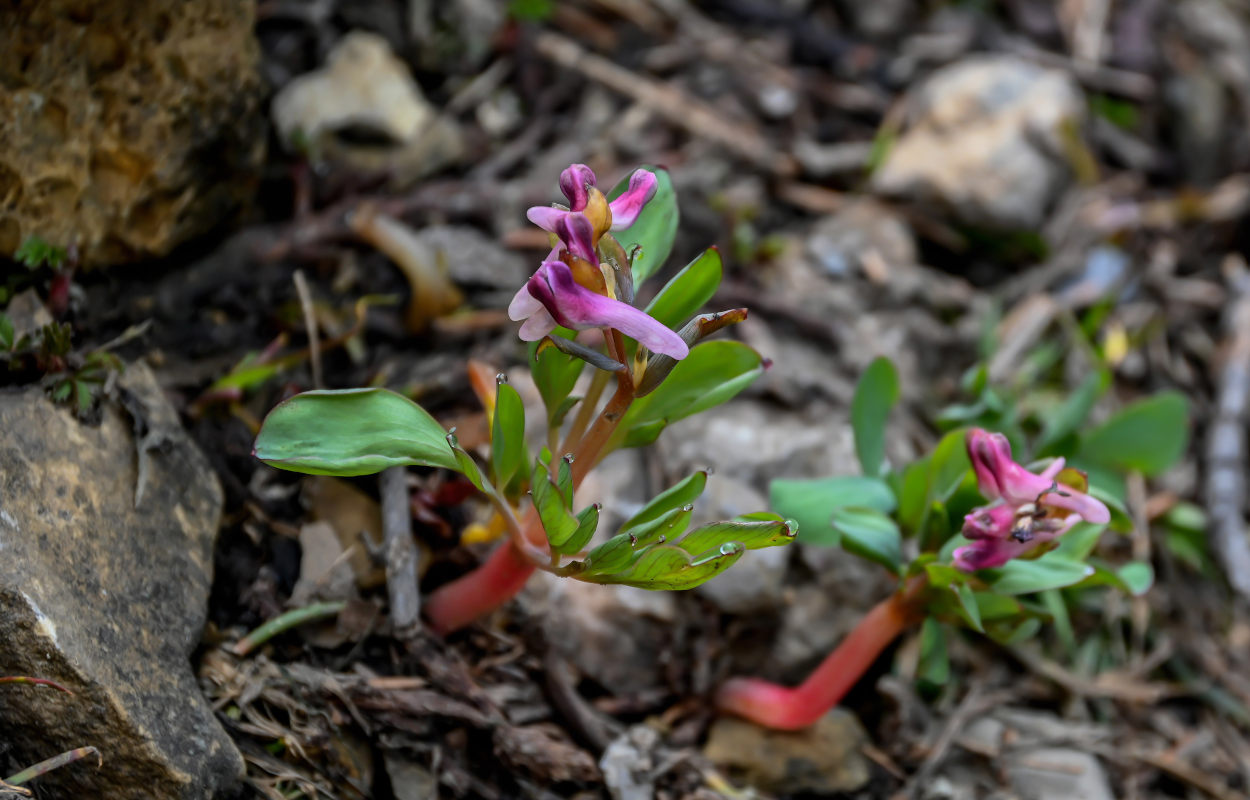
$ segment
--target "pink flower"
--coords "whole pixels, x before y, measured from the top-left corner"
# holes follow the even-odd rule
[[[992,504],[975,509],[965,517],[962,533],[971,543],[954,551],[954,565],[965,572],[1000,566],[1058,538],[1080,520],[1102,525],[1110,521],[1110,512],[1104,504],[1086,493],[1084,475],[1075,470],[1065,470],[1063,458],[1056,459],[1039,474],[1032,473],[1012,460],[1010,445],[1005,436],[974,428],[967,436],[967,449],[981,492]]]
[[[596,175],[584,164],[573,164],[561,173],[560,186],[570,204],[568,209],[546,206],[531,207],[527,212],[527,219],[548,232],[557,233],[556,227],[559,220],[579,216],[589,218],[597,229],[618,231],[629,227],[635,222],[645,204],[655,195],[658,183],[654,174],[644,169],[638,169],[631,175],[628,187],[618,198],[608,203],[598,189]]]

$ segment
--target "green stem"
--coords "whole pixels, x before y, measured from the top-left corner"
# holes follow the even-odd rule
[[[98,760],[98,766],[102,766],[102,757],[99,751],[93,746],[86,746],[67,751],[23,770],[4,779],[4,783],[14,786],[19,786],[28,781],[41,776],[57,768],[81,759],[89,755],[95,755]]]
[[[287,611],[267,621],[247,635],[233,646],[232,651],[236,656],[245,656],[278,634],[307,623],[335,617],[345,609],[348,604],[344,601],[317,603]]]

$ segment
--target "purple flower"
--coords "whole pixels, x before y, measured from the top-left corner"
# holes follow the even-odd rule
[[[527,219],[548,232],[557,233],[556,227],[559,220],[571,217],[583,217],[590,220],[597,234],[594,238],[597,244],[598,236],[608,230],[618,231],[629,227],[636,221],[643,207],[655,194],[658,183],[654,174],[644,169],[638,169],[631,175],[627,190],[609,204],[596,186],[597,180],[592,170],[584,164],[573,164],[561,173],[560,186],[571,206],[567,209],[545,206],[533,207],[527,210]]]
[[[579,330],[601,327],[613,328],[634,339],[652,351],[682,360],[688,353],[688,347],[679,335],[642,311],[628,304],[588,289],[576,280],[569,265],[559,260],[546,260],[509,305],[508,314],[513,321],[525,320],[518,334],[523,341],[536,341],[551,333],[557,325]]]
[[[992,503],[975,509],[965,517],[961,533],[972,542],[953,551],[954,566],[967,572],[1000,566],[1058,538],[1081,520],[1102,525],[1110,521],[1110,513],[1106,506],[1085,492],[1087,481],[1081,472],[1064,468],[1064,459],[1056,459],[1039,474],[1032,473],[1012,460],[1010,445],[1005,436],[974,428],[967,436],[967,449],[981,492]]]

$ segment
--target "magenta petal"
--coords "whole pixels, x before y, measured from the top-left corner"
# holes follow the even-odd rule
[[[1089,495],[1060,485],[1057,490],[1048,492],[1044,496],[1043,503],[1047,506],[1063,509],[1071,512],[1087,522],[1098,524],[1105,524],[1110,522],[1111,517],[1110,512],[1106,505]]]
[[[548,206],[538,206],[529,208],[526,213],[527,218],[533,223],[544,230],[555,234],[557,224],[560,220],[568,216],[573,212]]]
[[[594,247],[594,232],[592,223],[583,214],[568,214],[561,219],[557,221],[554,231],[570,252],[574,255],[594,265],[599,263]]]
[[[1023,544],[1010,540],[977,540],[968,545],[955,549],[953,556],[953,565],[962,571],[971,572],[983,569],[1001,566],[1032,547],[1033,543]]]
[[[587,165],[574,163],[561,172],[559,181],[561,190],[570,202],[571,209],[576,212],[580,212],[586,208],[588,200],[587,186],[597,186],[597,180],[593,171]]]
[[[679,360],[689,354],[688,346],[679,335],[642,311],[620,301],[600,295],[577,284],[568,266],[557,261],[546,264],[549,288],[554,295],[554,306],[544,303],[557,321],[574,328],[606,327],[613,328],[634,339],[654,352],[668,355]]]
[[[1016,517],[1015,509],[1007,504],[976,508],[965,516],[962,531],[966,538],[975,540],[988,539],[1005,539],[1010,533]]]
[[[634,224],[646,203],[655,195],[658,185],[657,177],[648,170],[640,169],[632,173],[627,190],[609,204],[612,215],[611,231],[620,231]]]

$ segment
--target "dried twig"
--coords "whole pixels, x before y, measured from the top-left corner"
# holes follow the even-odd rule
[[[573,40],[555,33],[545,32],[536,35],[535,48],[538,53],[563,67],[576,70],[589,78],[654,110],[673,124],[686,129],[694,135],[720,144],[744,159],[776,175],[784,177],[793,175],[797,170],[793,159],[775,150],[759,132],[742,123],[727,119],[705,104],[670,85],[627,70],[596,54],[588,52]]]
[[[302,270],[295,270],[293,278],[303,314],[307,336],[309,343],[310,361],[314,387],[319,389],[324,388],[320,344],[318,329],[312,297],[305,277]]]
[[[1250,393],[1250,273],[1241,257],[1230,256],[1225,264],[1230,290],[1230,299],[1226,311],[1225,326],[1228,338],[1224,360],[1216,380],[1218,387],[1214,415],[1208,429],[1205,452],[1207,476],[1204,486],[1212,549],[1218,558],[1233,589],[1244,598],[1250,599],[1250,542],[1247,538],[1242,511],[1242,504],[1246,488],[1245,474],[1246,452],[1244,417]]]
[[[384,470],[379,477],[382,510],[386,577],[392,625],[396,635],[401,640],[411,638],[419,628],[420,605],[418,575],[418,555],[413,539],[410,499],[407,483],[407,469],[401,465]]]

